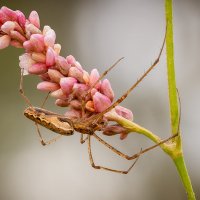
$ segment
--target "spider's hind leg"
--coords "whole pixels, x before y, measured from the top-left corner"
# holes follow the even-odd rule
[[[118,170],[102,166],[96,165],[94,162],[91,149],[91,135],[88,135],[88,152],[91,166],[95,169],[102,169],[104,170],[113,172],[118,173],[125,174],[129,173],[129,172],[133,167],[136,163],[139,158],[139,155],[137,158],[131,166],[126,170]]]

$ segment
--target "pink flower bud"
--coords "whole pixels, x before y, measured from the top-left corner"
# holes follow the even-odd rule
[[[30,41],[32,45],[33,46],[35,51],[38,52],[43,52],[45,48],[44,43],[44,39],[43,35],[39,34],[32,34],[30,38]]]
[[[69,104],[68,100],[59,99],[58,98],[55,102],[56,105],[61,107],[65,107],[69,106]]]
[[[14,30],[20,33],[24,36],[24,28],[22,28],[17,22],[13,22],[15,23],[15,27]]]
[[[20,26],[24,29],[25,28],[26,18],[24,14],[19,10],[16,11],[17,17],[18,19],[17,20]]]
[[[124,107],[120,106],[116,106],[115,109],[116,113],[121,116],[131,121],[133,121],[133,115],[132,111]]]
[[[83,71],[83,79],[86,84],[90,83],[89,82],[89,73],[84,70]]]
[[[38,75],[46,73],[48,68],[47,67],[44,63],[37,63],[35,64],[34,64],[28,68],[28,72],[31,74],[35,74]]]
[[[60,84],[61,88],[66,95],[69,95],[72,91],[72,89],[74,85],[77,81],[75,78],[71,77],[65,77],[60,79]]]
[[[44,63],[46,63],[46,56],[42,53],[37,53],[33,52],[31,56],[33,57],[31,58],[37,62]]]
[[[47,50],[46,57],[46,65],[49,67],[54,65],[55,63],[55,55],[54,51],[50,46]]]
[[[38,76],[44,81],[50,81],[50,77],[49,77],[48,73],[45,73]]]
[[[129,133],[123,132],[121,133],[120,134],[120,139],[123,140],[126,138],[127,138],[128,134]]]
[[[10,21],[17,21],[17,13],[14,11],[4,6],[1,8],[1,11],[8,17]]]
[[[53,82],[60,83],[60,79],[64,77],[58,70],[52,69],[48,69],[48,73],[50,78],[52,81]]]
[[[74,96],[78,98],[78,99],[82,99],[87,92],[89,88],[90,87],[84,84],[79,83],[75,83],[73,87],[73,92]]]
[[[41,34],[40,28],[39,30],[36,26],[35,26],[32,24],[26,23],[25,26],[26,33],[28,34],[27,37],[30,37],[31,34]]]
[[[98,92],[96,92],[93,96],[94,107],[96,112],[101,112],[108,108],[111,104],[111,103],[110,99],[106,96]]]
[[[103,130],[103,134],[109,136],[115,135],[118,134],[125,133],[126,131],[126,129],[118,125],[110,125],[106,126]]]
[[[44,36],[45,35],[47,34],[45,33],[51,29],[51,27],[46,25],[46,27],[45,25],[42,32]]]
[[[61,45],[59,44],[54,44],[53,48],[56,54],[59,55],[61,50]]]
[[[75,109],[81,109],[82,107],[82,105],[80,101],[75,99],[76,100],[71,100],[70,102],[70,106],[74,108]]]
[[[1,27],[1,29],[4,33],[9,34],[10,34],[10,32],[14,30],[15,26],[15,23],[11,21],[6,21]]]
[[[31,54],[27,53],[25,53],[20,56],[19,57],[20,62],[19,65],[21,69],[24,69],[24,75],[27,75],[28,73],[29,66],[30,68],[34,63],[35,65],[35,61],[33,59],[32,61]]]
[[[45,34],[44,38],[44,42],[47,47],[53,47],[55,43],[56,37],[55,31],[52,29],[48,30]]]
[[[93,87],[90,93],[91,93],[91,96],[93,96],[98,90],[94,88]]]
[[[17,40],[22,43],[26,41],[26,38],[18,32],[16,31],[11,31],[10,34],[11,38]]]
[[[4,35],[0,37],[0,49],[3,49],[9,46],[10,44],[10,40],[11,42],[10,36],[6,35]]]
[[[87,101],[87,102],[85,106],[86,109],[91,112],[95,112],[94,105],[93,101]]]
[[[94,86],[95,83],[96,85],[95,84],[95,88],[97,88],[97,90],[100,86],[100,82],[98,83],[97,84],[96,83],[100,76],[98,70],[97,69],[93,69],[91,72],[89,79],[89,84],[91,87]]]
[[[25,41],[23,44],[23,46],[26,52],[30,52],[34,51],[34,47],[31,42],[32,41]],[[45,59],[45,61],[46,61],[46,60]]]
[[[10,45],[16,48],[23,48],[23,46],[19,41],[15,40],[11,40]]]
[[[38,13],[36,11],[32,11],[29,16],[29,19],[30,23],[31,23],[38,28],[40,28],[40,21]]]
[[[46,91],[51,92],[59,89],[60,88],[58,84],[56,83],[49,82],[47,81],[42,81],[44,82],[40,82],[37,86],[37,89],[42,91]]]
[[[81,116],[81,112],[82,111],[73,109],[68,111],[64,114],[64,115],[69,118],[72,119],[79,119]]]
[[[58,90],[53,91],[50,95],[55,98],[57,99],[61,99],[65,100],[66,99],[66,95],[63,93],[62,89],[58,89]]]
[[[75,67],[82,69],[82,68],[81,64],[77,61],[75,63]]]
[[[67,75],[68,75],[69,70],[71,66],[71,65],[67,63],[66,59],[61,56],[57,56],[56,59],[56,64],[58,68],[62,73],[62,74]]]
[[[71,67],[69,70],[68,76],[76,78],[79,82],[83,83],[84,82],[83,75],[83,71],[76,67]]]
[[[68,64],[75,65],[76,60],[75,59],[72,55],[70,55],[66,57],[66,59],[68,63]]]
[[[9,21],[9,17],[0,9],[0,24],[2,24],[6,22],[7,21]]]
[[[100,90],[101,92],[102,93],[108,97],[112,102],[114,98],[114,93],[111,87],[111,85],[108,79],[104,79],[106,80],[102,80],[104,81],[102,82]]]

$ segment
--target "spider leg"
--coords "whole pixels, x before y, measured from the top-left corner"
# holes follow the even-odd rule
[[[88,139],[88,135],[84,140],[83,135],[84,134],[81,134],[80,141],[81,144],[86,143],[84,142]]]
[[[26,95],[25,95],[23,87],[23,74],[24,70],[22,67],[21,72],[20,81],[19,90],[20,94],[27,104],[31,107],[33,107],[30,101]]]
[[[41,108],[44,108],[45,104],[46,103],[49,96],[51,92],[48,92],[48,93],[43,102],[41,106]]]
[[[108,73],[110,71],[123,59],[125,58],[123,57],[119,59],[111,66],[105,71],[101,74],[97,81],[93,84],[86,94],[86,96],[90,93],[93,88],[97,85],[99,81],[105,77]]]
[[[115,153],[123,158],[124,158],[128,160],[132,160],[137,158],[141,155],[153,149],[158,146],[159,146],[164,143],[172,139],[173,138],[175,138],[178,134],[178,133],[164,140],[162,140],[158,143],[152,146],[140,151],[140,152],[135,154],[131,156],[129,156],[123,153],[112,146],[105,141],[94,133],[93,136],[101,143],[111,150]]]
[[[95,169],[102,169],[108,171],[114,172],[116,173],[127,174],[133,167],[136,163],[139,158],[139,155],[137,158],[131,166],[126,170],[118,170],[110,168],[105,167],[103,166],[95,165],[92,154],[91,147],[91,135],[88,135],[88,150],[90,162],[91,166]]]
[[[125,58],[123,57],[119,59],[111,66],[105,71],[102,73],[95,83],[91,86],[90,85],[90,89],[83,95],[82,100],[82,113],[84,113],[85,104],[86,104],[85,100],[86,98],[90,93],[93,88],[97,85],[99,81],[105,77],[108,73],[110,71],[123,59]]]
[[[23,74],[24,70],[22,67],[21,69],[20,81],[19,90],[20,94],[27,104],[31,107],[33,107],[30,101],[26,95],[25,95],[23,87]],[[49,96],[50,92],[49,91],[43,102],[41,106],[41,108],[43,108]]]
[[[61,135],[59,135],[47,141],[45,141],[42,137],[39,127],[38,123],[35,123],[37,131],[37,133],[40,139],[40,141],[43,146],[51,144],[55,142],[60,138],[63,136]]]
[[[138,86],[138,84],[142,82],[142,81],[150,72],[159,62],[161,55],[163,51],[166,38],[166,32],[165,30],[165,34],[163,42],[159,53],[158,56],[153,63],[144,73],[130,88],[119,98],[109,107],[102,112],[97,115],[93,116],[91,119],[91,121],[95,121],[93,120],[97,119],[97,121],[102,119],[103,115],[111,110],[121,103],[130,93],[130,92]],[[166,29],[167,31],[167,26]]]
[[[21,69],[21,73],[20,82],[19,91],[22,97],[29,106],[33,108],[33,107],[30,101],[26,95],[25,94],[23,88],[23,75],[24,69]],[[58,136],[48,141],[46,141],[43,139],[39,129],[39,125],[36,123],[35,123],[37,131],[37,133],[40,139],[40,141],[42,145],[46,145],[50,144],[54,142],[59,138],[63,135],[58,135]],[[42,107],[43,107],[49,95],[49,92],[42,105]]]

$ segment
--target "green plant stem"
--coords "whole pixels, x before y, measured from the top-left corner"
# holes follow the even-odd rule
[[[165,5],[166,21],[167,25],[166,44],[167,65],[168,83],[168,88],[169,96],[170,108],[171,126],[172,134],[177,134],[175,133],[179,132],[179,136],[174,140],[174,146],[172,147],[172,151],[168,152],[168,154],[173,160],[176,166],[184,186],[187,193],[188,197],[189,200],[195,200],[195,195],[193,191],[192,185],[187,170],[185,163],[182,149],[181,134],[179,130],[179,119],[180,119],[179,115],[178,106],[177,93],[175,76],[174,61],[174,56],[173,35],[173,11],[172,0],[165,0]]]
[[[193,190],[190,178],[187,172],[187,169],[185,163],[184,158],[185,157],[182,156],[178,157],[173,160],[175,164],[181,178],[183,184],[186,189],[188,196],[188,200],[194,200],[196,199]]]
[[[172,18],[173,20],[172,7],[172,0],[167,0],[165,1],[166,21],[167,25],[166,44],[167,63],[168,87],[169,94],[170,112],[171,122],[172,134],[176,134],[178,129],[179,123],[178,102],[177,95],[176,82],[175,78],[174,59],[174,54],[173,35],[173,23]]]
[[[135,132],[143,135],[147,137],[154,142],[160,146],[164,152],[168,154],[175,164],[188,196],[188,200],[196,200],[193,190],[190,178],[188,174],[184,159],[182,148],[181,133],[179,129],[180,117],[178,106],[178,102],[176,84],[175,76],[174,61],[174,57],[173,34],[173,27],[172,0],[165,0],[165,10],[167,27],[166,38],[166,48],[167,64],[168,86],[169,99],[170,111],[171,125],[172,135],[174,136],[178,134],[178,136],[165,143],[159,144],[161,140],[157,135],[135,123],[111,112],[109,116],[110,117],[119,124],[125,128],[130,132]]]

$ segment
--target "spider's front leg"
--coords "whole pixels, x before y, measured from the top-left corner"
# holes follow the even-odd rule
[[[63,136],[61,135],[59,135],[49,140],[45,141],[42,136],[40,131],[38,123],[35,123],[36,127],[37,133],[40,139],[40,142],[43,146],[51,144],[55,142],[60,138]]]
[[[91,136],[93,135],[88,135],[88,150],[90,162],[91,166],[96,169],[102,169],[104,170],[113,172],[118,173],[125,174],[129,173],[129,172],[133,167],[136,163],[139,158],[139,155],[137,158],[131,166],[126,170],[118,170],[110,168],[105,167],[103,166],[95,165],[92,154],[91,147]]]
[[[21,72],[20,79],[19,92],[22,97],[25,101],[30,107],[33,107],[28,97],[25,95],[23,87],[23,82],[24,70],[22,67]]]
[[[20,94],[27,104],[33,109],[34,109],[32,104],[31,103],[31,102],[27,96],[25,94],[23,87],[23,78],[24,70],[22,67],[21,72],[20,81],[19,90]],[[47,141],[44,140],[41,134],[38,123],[35,123],[36,128],[37,132],[38,137],[39,135],[40,143],[44,146],[50,144],[56,141],[58,140],[56,139],[58,139],[63,135],[59,135],[54,138]],[[41,107],[45,107],[44,106],[49,96],[49,92],[48,94],[43,102]]]

